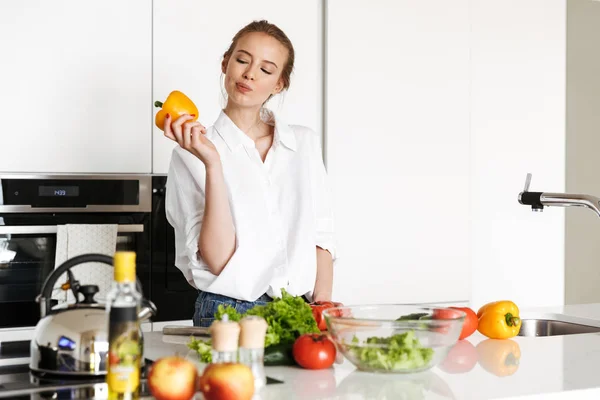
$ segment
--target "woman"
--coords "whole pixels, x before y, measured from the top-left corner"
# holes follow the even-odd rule
[[[294,61],[294,49],[289,39],[278,27],[265,21],[255,21],[240,30],[225,53],[221,64],[228,101],[214,125],[207,129],[188,114],[173,120],[169,115],[165,120],[164,135],[180,144],[173,150],[167,183],[167,218],[175,230],[176,250],[176,265],[199,292],[193,321],[195,326],[210,326],[219,304],[230,304],[242,313],[258,304],[264,304],[285,291],[296,296],[304,296],[311,302],[331,301],[335,252],[333,219],[325,169],[322,161],[320,139],[314,132],[303,126],[288,125],[272,112],[262,107],[271,97],[289,88]]]

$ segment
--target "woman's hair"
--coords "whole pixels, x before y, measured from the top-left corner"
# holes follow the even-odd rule
[[[288,89],[290,85],[290,80],[294,65],[295,54],[293,46],[291,42],[284,32],[279,27],[264,20],[253,21],[241,29],[233,38],[230,46],[223,56],[223,62],[226,66],[240,38],[249,33],[264,33],[279,41],[288,51],[288,59],[281,73],[281,77],[283,84],[283,89]]]

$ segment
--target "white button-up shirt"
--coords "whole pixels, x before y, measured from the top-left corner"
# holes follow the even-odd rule
[[[174,148],[167,180],[166,203],[166,216],[175,231],[176,257],[175,263],[191,285],[201,290],[228,296],[242,300],[253,301],[266,293],[273,297],[280,297],[282,288],[295,296],[306,295],[311,299],[316,277],[316,245],[329,251],[336,260],[333,215],[327,176],[323,163],[319,136],[307,127],[287,125],[270,111],[264,110],[262,120],[275,126],[273,143],[263,163],[253,141],[222,111],[214,125],[207,129],[206,137],[215,145],[220,155],[229,198],[229,204],[235,226],[236,246],[234,253],[220,274],[216,276],[210,272],[198,251],[198,242],[204,214],[206,173],[204,164],[192,154],[178,146]]]

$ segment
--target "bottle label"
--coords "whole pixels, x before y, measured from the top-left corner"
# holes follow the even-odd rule
[[[139,331],[139,326],[137,318],[137,307],[111,307],[109,315],[109,346],[107,376],[107,381],[109,392],[124,393],[135,392],[139,386],[140,380],[140,359],[142,355]]]

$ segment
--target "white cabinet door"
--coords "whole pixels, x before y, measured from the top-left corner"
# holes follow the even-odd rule
[[[471,2],[471,69],[472,73],[471,88],[471,168],[472,301],[478,305],[504,298],[512,299],[521,307],[554,306],[564,303],[565,265],[565,209],[550,208],[541,213],[534,213],[517,202],[518,193],[523,190],[527,172],[533,173],[531,191],[565,192],[565,131],[566,83],[566,0],[478,0]]]
[[[68,0],[41,1],[23,0],[14,2],[8,1],[0,3],[0,35],[3,39],[0,81],[0,107],[3,117],[0,136],[0,171],[17,172],[151,172],[151,49],[152,31],[151,2],[146,0],[96,0],[90,1]]]
[[[289,91],[271,100],[266,107],[280,112],[288,123],[308,126],[320,133],[322,126],[322,4],[320,0],[298,1],[257,0],[253,1],[239,0],[216,1],[166,0],[154,0],[153,67],[153,99],[163,101],[173,89],[182,91],[194,101],[199,110],[199,121],[208,127],[214,123],[220,111],[226,105],[220,67],[223,54],[228,48],[235,33],[244,26],[254,20],[265,19],[281,28],[290,39],[295,49],[296,61]],[[167,173],[174,143],[163,136],[163,132],[153,125],[153,173]]]
[[[326,160],[333,186],[340,257],[335,270],[334,298],[345,303],[375,303],[461,301],[469,299],[469,27],[467,0],[437,0],[424,2],[417,0],[329,0],[328,5],[326,100]]]

